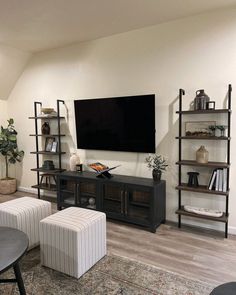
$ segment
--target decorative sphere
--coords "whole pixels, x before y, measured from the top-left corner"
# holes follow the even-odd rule
[[[89,203],[90,205],[94,205],[95,203],[95,199],[93,198],[89,198]]]

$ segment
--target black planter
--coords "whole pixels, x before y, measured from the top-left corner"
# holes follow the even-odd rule
[[[153,169],[155,170],[152,171],[153,179],[155,181],[160,181],[161,179],[162,172],[158,170]]]

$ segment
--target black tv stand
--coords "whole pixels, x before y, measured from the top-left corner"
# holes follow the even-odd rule
[[[71,172],[70,171],[59,173],[57,182],[58,188],[57,202],[59,210],[71,206],[75,206],[102,211],[106,213],[107,218],[113,219],[142,226],[148,228],[151,232],[155,232],[157,227],[161,224],[165,222],[166,214],[166,185],[164,180],[157,182],[153,181],[153,179],[120,175],[113,175],[113,177],[109,178],[103,176],[98,177],[97,173],[93,172]]]

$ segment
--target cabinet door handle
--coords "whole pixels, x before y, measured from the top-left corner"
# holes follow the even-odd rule
[[[124,192],[122,189],[120,194],[121,202],[121,213],[124,214],[124,201],[123,196]]]
[[[125,191],[125,214],[128,215],[128,193],[129,192]]]
[[[80,204],[79,195],[79,185],[77,182],[76,187],[76,191],[75,200],[78,205]]]

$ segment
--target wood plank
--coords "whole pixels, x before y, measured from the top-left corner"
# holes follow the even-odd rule
[[[175,214],[181,215],[197,218],[210,220],[219,222],[226,223],[228,220],[228,215],[227,217],[225,213],[224,212],[222,217],[215,217],[204,215],[194,213],[186,211],[185,211],[183,206],[182,205],[181,209],[176,210]]]
[[[208,189],[208,186],[204,185],[200,185],[197,187],[191,187],[186,184],[188,183],[183,183],[180,185],[176,186],[177,191],[178,190],[189,191],[200,193],[205,193],[215,195],[220,195],[227,196],[229,193],[229,191],[225,192],[221,191],[211,190]]]
[[[190,110],[180,111],[176,111],[177,114],[207,114],[222,113],[229,113],[232,111],[228,109],[216,109],[214,110]]]
[[[33,117],[28,117],[28,119],[33,119],[38,120],[36,119],[49,120],[54,120],[59,118],[60,119],[65,119],[65,117],[59,116],[61,117],[56,116],[48,117],[50,116],[46,117],[42,117],[38,116],[39,117],[31,116]]]
[[[175,163],[178,165],[195,166],[203,167],[216,168],[227,168],[231,165],[224,162],[211,162],[211,161],[207,163],[199,163],[193,160],[182,160]]]
[[[180,136],[178,137],[174,137],[177,139],[183,139],[187,140],[191,139],[196,140],[231,140],[231,138],[230,137],[222,136]]]
[[[57,152],[52,152],[44,151],[40,151],[36,152],[38,151],[32,151],[34,152],[30,152],[30,154],[38,154],[51,155],[55,155],[66,154],[66,152],[59,152],[61,153]]]

